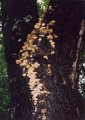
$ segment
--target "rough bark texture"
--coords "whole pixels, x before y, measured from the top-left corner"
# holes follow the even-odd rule
[[[40,19],[39,23],[36,24],[35,27],[34,31],[32,31],[31,35],[28,36],[27,40],[22,48],[20,52],[20,59],[16,61],[18,62],[23,69],[23,76],[25,76],[28,81],[29,86],[31,91],[32,99],[33,105],[32,103],[33,108],[32,112],[33,116],[32,115],[32,120],[79,120],[82,118],[83,112],[83,104],[82,99],[78,91],[77,85],[78,79],[78,72],[79,60],[82,49],[83,43],[85,42],[84,37],[85,32],[84,27],[85,27],[84,20],[85,20],[84,15],[84,6],[85,2],[75,1],[69,1],[54,0],[50,0],[49,6],[46,15],[45,14],[44,20]]]
[[[21,76],[21,71],[18,66],[17,67],[15,61],[18,56],[18,53],[26,39],[27,35],[27,34],[31,32],[34,26],[34,25],[37,21],[38,17],[38,13],[37,9],[36,0],[3,0],[2,3],[2,9],[3,27],[3,36],[5,49],[5,53],[8,69],[8,75],[10,82],[11,100],[11,119],[17,119],[21,120],[21,119],[25,120],[26,118],[31,120],[30,115],[31,117],[31,109],[30,94],[29,89],[27,86],[27,80]]]

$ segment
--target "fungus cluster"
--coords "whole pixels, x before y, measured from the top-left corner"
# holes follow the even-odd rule
[[[51,55],[55,54],[55,43],[54,39],[59,36],[53,34],[53,31],[51,27],[52,26],[56,23],[55,22],[54,20],[50,21],[46,26],[46,23],[42,21],[44,20],[41,18],[40,18],[38,23],[36,23],[35,27],[34,25],[34,29],[27,37],[27,39],[22,48],[22,50],[20,50],[20,56],[18,60],[16,60],[16,63],[20,65],[22,67],[23,71],[23,76],[27,78],[28,78],[28,82],[31,92],[32,97],[32,101],[34,105],[35,110],[36,112],[37,104],[40,104],[39,100],[39,96],[43,96],[43,95],[47,96],[51,94],[51,92],[47,90],[47,89],[44,83],[43,84],[40,78],[38,78],[38,74],[37,69],[41,67],[41,62],[36,58],[36,54],[37,55],[41,54],[40,55],[43,59],[48,60]],[[46,112],[47,112],[46,108],[42,108],[41,110],[41,114],[42,120],[46,120]],[[51,66],[52,68],[51,64],[47,64],[47,69],[48,75],[51,75],[52,73]],[[41,45],[43,42],[44,40],[46,44],[47,42],[48,44],[48,46],[43,47],[41,47]],[[41,104],[44,104],[45,100],[43,97]],[[46,47],[47,47],[49,48],[47,49]]]

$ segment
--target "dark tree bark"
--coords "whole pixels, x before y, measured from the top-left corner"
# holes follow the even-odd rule
[[[28,83],[31,91],[32,99],[32,104],[33,108],[32,112],[33,116],[32,115],[32,120],[79,120],[82,118],[83,114],[83,102],[81,96],[78,91],[78,71],[80,56],[82,51],[83,45],[85,42],[85,23],[84,8],[85,2],[76,1],[56,0],[50,0],[49,6],[47,12],[44,17],[44,19],[41,18],[39,22],[35,26],[35,27],[34,31],[32,31],[31,35],[29,35],[20,53],[20,59],[16,61],[19,63],[23,70],[23,77],[24,75],[27,80],[29,77]]]
[[[21,71],[18,66],[17,67],[15,62],[18,56],[19,51],[21,48],[26,39],[27,35],[27,34],[31,32],[33,28],[35,23],[37,22],[38,18],[38,13],[37,9],[36,0],[3,0],[2,3],[2,11],[3,29],[3,36],[5,49],[5,53],[8,69],[8,75],[10,82],[11,100],[11,119],[22,120],[20,119],[26,120],[24,119],[28,118],[31,120],[30,115],[31,117],[31,111],[30,92],[28,87],[27,86],[27,80],[21,76]]]

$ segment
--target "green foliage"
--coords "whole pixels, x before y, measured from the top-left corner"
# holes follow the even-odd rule
[[[2,116],[3,119],[3,115],[6,116],[8,116],[6,114],[8,113],[9,109],[10,96],[9,87],[9,82],[7,74],[7,67],[4,54],[3,39],[2,27],[2,23],[0,19],[0,120]],[[1,12],[1,0],[0,3],[0,17],[2,15]]]
[[[49,2],[49,0],[37,0],[37,4],[39,13],[41,16],[45,11],[45,10]]]
[[[9,88],[9,83],[7,73],[7,67],[4,55],[4,50],[2,38],[3,38],[2,34],[0,34],[0,114],[5,114],[3,113],[8,112],[9,108],[10,97]]]

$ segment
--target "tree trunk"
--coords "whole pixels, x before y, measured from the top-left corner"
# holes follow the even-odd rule
[[[21,66],[23,71],[23,75],[28,81],[29,86],[31,91],[32,99],[32,107],[33,105],[32,114],[32,120],[79,120],[82,118],[83,112],[83,104],[81,96],[78,91],[78,73],[79,61],[85,39],[85,33],[84,35],[85,30],[84,17],[84,6],[85,2],[75,1],[69,1],[54,0],[50,0],[49,6],[47,12],[44,17],[44,19],[41,18],[37,24],[36,23],[35,28],[28,37],[27,40],[22,48],[20,52],[20,59],[16,61]]]
[[[36,0],[3,0],[2,3],[2,9],[3,27],[3,35],[5,50],[5,55],[7,63],[8,69],[8,76],[10,81],[11,99],[11,119],[21,120],[21,118],[24,120],[28,118],[28,116],[30,120],[31,120],[30,115],[31,117],[31,111],[30,92],[28,87],[27,86],[27,80],[21,76],[21,71],[18,66],[17,67],[15,61],[18,56],[19,51],[21,48],[26,39],[27,35],[27,34],[31,32],[33,28],[35,23],[37,22],[38,18],[38,13],[37,9]]]

